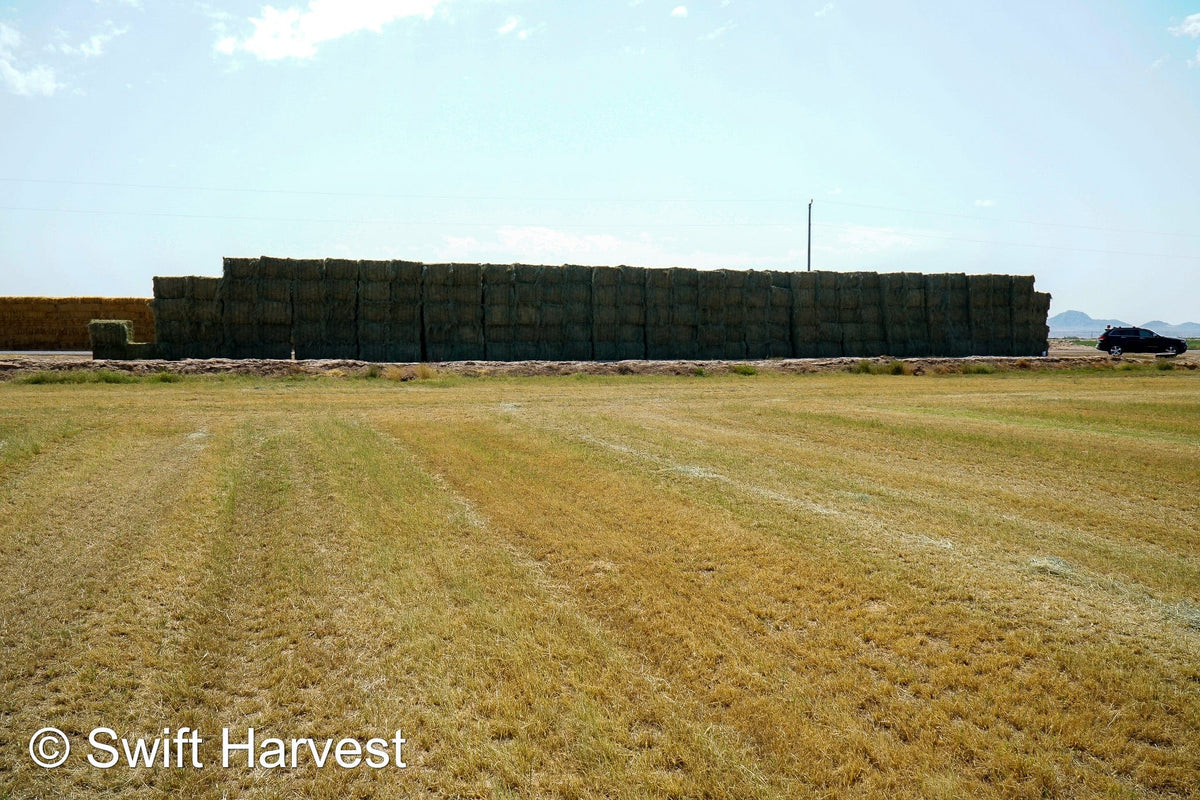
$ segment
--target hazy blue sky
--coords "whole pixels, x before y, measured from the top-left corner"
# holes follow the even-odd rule
[[[152,274],[219,274],[222,255],[328,256],[507,262],[804,269],[807,203],[813,198],[813,268],[1030,273],[1054,296],[1053,312],[1074,308],[1136,322],[1200,320],[1200,2],[781,0],[339,0],[81,0],[0,2],[0,294],[149,295]]]

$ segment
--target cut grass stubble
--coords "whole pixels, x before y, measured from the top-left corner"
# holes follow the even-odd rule
[[[684,377],[439,381],[399,379],[384,381],[187,380],[173,387],[0,385],[0,789],[13,798],[109,792],[115,796],[374,797],[1186,796],[1200,767],[1200,670],[1195,663],[1200,510],[1184,487],[1200,483],[1200,417],[1193,373],[948,375],[933,381],[898,380],[890,374],[707,380]],[[409,768],[402,771],[92,771],[75,754],[62,770],[36,771],[22,755],[29,734],[45,724],[81,732],[111,723],[147,736],[165,725],[263,730],[284,736],[373,736],[404,728]],[[1093,454],[1117,447],[1119,483],[1105,484]]]

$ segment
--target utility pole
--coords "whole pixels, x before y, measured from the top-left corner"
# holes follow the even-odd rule
[[[808,236],[807,259],[807,271],[811,271],[811,247],[812,225],[812,211],[813,199],[810,199],[810,202],[808,206]]]

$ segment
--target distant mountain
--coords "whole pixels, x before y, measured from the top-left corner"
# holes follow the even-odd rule
[[[1174,325],[1161,321],[1156,320],[1144,323],[1141,327],[1147,328],[1153,330],[1161,335],[1173,336],[1181,338],[1200,338],[1200,324],[1192,322],[1185,323],[1178,325]]]
[[[1108,324],[1114,327],[1129,327],[1130,323],[1116,319],[1094,319],[1084,312],[1068,310],[1047,319],[1051,338],[1090,338],[1099,336]],[[1177,325],[1173,325],[1160,320],[1154,320],[1138,326],[1152,330],[1161,335],[1172,336],[1183,338],[1200,338],[1200,323],[1190,322]]]
[[[1130,323],[1115,319],[1094,319],[1084,312],[1069,310],[1051,317],[1046,321],[1050,329],[1050,338],[1065,338],[1072,337],[1085,338],[1098,337],[1108,324],[1114,327],[1128,327]]]

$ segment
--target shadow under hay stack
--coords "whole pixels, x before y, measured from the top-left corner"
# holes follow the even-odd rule
[[[1035,292],[1033,276],[850,272],[788,272],[755,270],[458,264],[282,258],[225,258],[223,278],[155,277],[153,304],[157,346],[131,344],[132,331],[105,321],[91,329],[96,355],[121,352],[132,358],[328,358],[396,362],[490,360],[758,359],[800,357],[1037,356],[1047,350],[1049,294]]]

